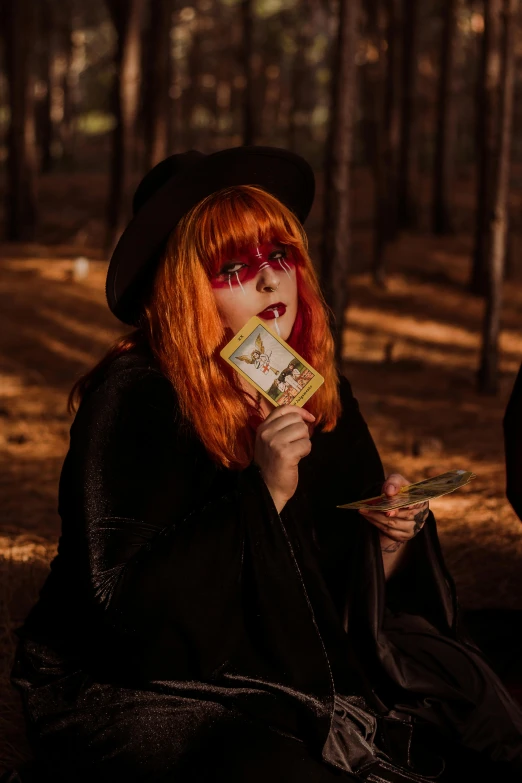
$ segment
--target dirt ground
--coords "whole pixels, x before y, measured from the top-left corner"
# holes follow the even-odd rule
[[[344,373],[349,377],[389,473],[397,470],[414,481],[457,467],[476,472],[477,479],[461,491],[432,502],[446,558],[458,586],[462,606],[469,609],[498,608],[522,611],[522,526],[504,496],[502,416],[522,355],[522,281],[506,285],[501,347],[502,351],[500,391],[497,397],[479,396],[475,389],[483,303],[465,291],[472,241],[465,235],[442,239],[418,235],[403,237],[391,247],[388,256],[389,280],[387,289],[374,288],[368,274],[355,274],[350,282],[352,299],[344,343]],[[0,705],[0,769],[24,756],[26,749],[20,738],[19,706],[7,683],[16,626],[22,621],[44,577],[57,543],[60,523],[56,508],[59,472],[66,452],[71,418],[66,410],[66,397],[74,380],[102,355],[110,343],[123,329],[108,311],[104,296],[106,262],[100,249],[101,224],[96,213],[86,228],[78,215],[69,213],[71,244],[55,246],[54,224],[48,226],[48,244],[0,246]],[[88,256],[90,272],[84,280],[73,279],[74,258]],[[354,254],[367,252],[369,239],[362,228],[355,236]]]

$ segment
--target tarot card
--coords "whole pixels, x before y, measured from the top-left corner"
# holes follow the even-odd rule
[[[416,504],[443,496],[460,488],[476,477],[473,473],[462,470],[454,470],[439,475],[404,487],[392,498],[387,498],[384,494],[379,496],[339,506],[337,508],[352,509],[359,509],[364,508],[382,511],[386,511]]]
[[[302,407],[324,382],[324,378],[301,357],[285,342],[268,328],[264,321],[254,315],[223,349],[220,354],[238,373],[246,379],[267,399],[275,406],[289,404]]]

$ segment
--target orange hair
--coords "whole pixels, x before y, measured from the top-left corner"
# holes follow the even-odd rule
[[[248,245],[276,241],[290,248],[295,265],[298,291],[298,312],[288,343],[324,376],[325,381],[306,406],[316,417],[315,425],[328,432],[335,427],[340,411],[338,379],[334,358],[334,342],[329,328],[327,310],[307,248],[306,235],[296,217],[272,195],[255,186],[235,186],[217,192],[204,199],[184,216],[170,235],[163,258],[156,272],[151,294],[144,308],[143,330],[163,372],[171,382],[176,392],[181,412],[191,423],[212,458],[226,467],[243,469],[252,461],[255,435],[249,424],[250,417],[257,414],[255,400],[245,394],[234,371],[220,358],[219,352],[233,335],[223,327],[209,280],[219,269],[224,258],[233,258]],[[114,345],[109,357],[126,352],[140,334],[136,333]],[[89,386],[82,379],[72,391],[81,394]]]

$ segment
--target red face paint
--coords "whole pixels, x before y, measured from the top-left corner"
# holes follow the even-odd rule
[[[212,288],[224,288],[242,285],[257,277],[261,270],[268,267],[287,273],[296,265],[286,247],[270,243],[264,243],[257,246],[250,246],[244,249],[242,253],[234,258],[224,262],[220,270],[211,280]]]

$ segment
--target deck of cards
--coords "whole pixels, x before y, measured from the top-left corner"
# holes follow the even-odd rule
[[[275,406],[290,404],[302,407],[324,382],[323,377],[313,368],[290,346],[268,328],[263,320],[255,316],[249,320],[219,354],[226,361],[267,399]]]
[[[337,508],[350,509],[368,509],[382,511],[387,511],[428,501],[450,493],[464,486],[477,476],[473,473],[462,470],[453,470],[429,479],[405,486],[393,498],[387,498],[385,494],[352,503],[341,505]]]

